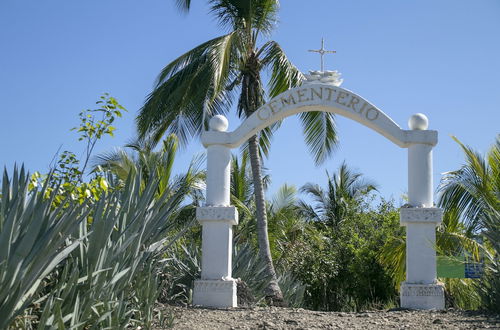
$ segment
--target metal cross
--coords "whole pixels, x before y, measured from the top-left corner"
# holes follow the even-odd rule
[[[336,53],[336,51],[330,51],[325,49],[324,46],[324,40],[322,37],[321,44],[321,48],[317,50],[307,50],[310,52],[316,52],[320,54],[321,58],[321,70],[323,73],[324,69],[324,63],[323,58],[324,54],[331,53]]]

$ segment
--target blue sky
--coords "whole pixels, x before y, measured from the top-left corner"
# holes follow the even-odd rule
[[[326,68],[340,70],[344,79],[344,87],[371,101],[403,128],[407,128],[407,120],[413,113],[422,112],[428,116],[431,128],[439,131],[439,143],[434,150],[434,184],[438,184],[442,172],[457,169],[463,163],[463,154],[449,135],[455,135],[465,143],[484,153],[492,143],[500,128],[500,1],[425,0],[401,1],[308,0],[310,1],[282,1],[277,28],[271,38],[279,42],[290,58],[303,72],[319,68],[319,56],[306,51],[319,48],[321,37],[325,38],[326,48],[336,50],[337,54],[325,56]],[[97,147],[97,154],[122,145],[134,135],[134,119],[160,70],[168,63],[189,49],[224,32],[209,15],[204,1],[194,1],[193,10],[187,15],[179,13],[171,0],[132,1],[2,0],[0,7],[0,164],[11,170],[14,162],[25,163],[28,169],[45,172],[59,147],[81,154],[84,148],[70,128],[78,125],[78,112],[92,107],[102,93],[108,92],[130,111],[117,123],[116,138],[105,138]],[[293,118],[288,118],[274,139],[270,158],[264,161],[272,177],[271,193],[285,182],[299,186],[307,182],[326,183],[325,169],[332,173],[343,160],[379,185],[382,196],[398,198],[407,190],[407,152],[371,130],[345,118],[337,117],[340,145],[333,157],[320,167],[315,167],[304,144],[299,123]],[[199,141],[194,141],[178,156],[177,171],[185,169],[192,156],[204,150]],[[238,123],[231,117],[230,130],[237,128]]]

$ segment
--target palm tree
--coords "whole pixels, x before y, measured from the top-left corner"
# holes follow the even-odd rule
[[[446,210],[456,209],[459,216],[467,226],[467,230],[472,233],[477,232],[485,226],[480,220],[484,218],[489,209],[493,208],[494,212],[500,212],[500,135],[498,135],[494,144],[485,157],[462,143],[455,137],[452,138],[459,144],[466,156],[466,164],[460,169],[456,171],[446,172],[439,188],[440,196],[438,205]]]
[[[153,92],[149,95],[137,118],[137,125],[140,136],[158,140],[167,132],[176,134],[184,145],[190,138],[198,136],[207,124],[205,118],[217,114],[226,114],[231,108],[235,93],[239,92],[237,107],[237,114],[242,119],[251,115],[264,104],[265,94],[261,78],[261,70],[270,68],[271,74],[268,86],[268,95],[273,97],[300,83],[303,77],[299,71],[288,59],[279,44],[274,41],[268,41],[259,46],[262,37],[268,36],[275,26],[279,4],[279,0],[207,0],[210,10],[221,26],[230,32],[208,41],[183,54],[165,67],[160,74]],[[269,246],[264,190],[262,179],[261,156],[268,154],[272,134],[279,126],[278,122],[250,138],[247,145],[249,152],[253,178],[257,220],[259,251],[260,256],[265,262],[268,275],[272,279],[266,290],[266,296],[272,300],[281,300],[282,296],[277,281]],[[300,114],[305,135],[305,139],[314,156],[316,163],[321,163],[333,150],[337,142],[335,124],[333,115],[325,112],[308,112]],[[190,9],[191,0],[176,0],[177,6],[186,12]]]
[[[456,137],[452,137],[460,146],[466,156],[466,163],[458,170],[446,173],[439,188],[440,193],[439,206],[444,208],[446,213],[454,214],[456,219],[460,219],[465,228],[465,234],[469,237],[476,237],[480,233],[485,241],[482,247],[482,251],[485,258],[486,270],[485,274],[477,286],[486,308],[496,312],[500,312],[500,264],[498,260],[500,253],[500,246],[499,242],[500,234],[500,135],[497,135],[495,142],[485,156],[460,142]],[[469,246],[463,244],[463,249],[470,250]],[[474,254],[479,254],[475,245]],[[477,243],[477,239],[471,239],[472,243]]]
[[[349,204],[359,201],[364,194],[377,189],[375,184],[362,180],[362,174],[353,172],[344,161],[339,168],[337,173],[331,178],[327,171],[328,182],[326,191],[317,184],[308,183],[299,190],[313,197],[314,205],[312,206],[304,202],[301,203],[302,208],[308,218],[317,222],[325,224],[334,231],[342,222],[346,216]]]

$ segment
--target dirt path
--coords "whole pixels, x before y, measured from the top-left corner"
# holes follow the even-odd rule
[[[467,312],[451,310],[445,311],[379,311],[356,313],[320,312],[301,309],[266,307],[240,308],[221,310],[197,308],[170,307],[175,316],[174,329],[213,329],[218,330],[235,329],[367,329],[482,329],[487,328],[500,329],[500,317],[474,312]]]

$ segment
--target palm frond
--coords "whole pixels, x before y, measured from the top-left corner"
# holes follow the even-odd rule
[[[96,155],[93,159],[92,163],[93,171],[99,168],[102,168],[111,171],[117,175],[119,179],[125,180],[130,173],[135,173],[138,169],[137,165],[139,161],[138,157],[137,157],[123,149],[118,148],[112,151],[106,152]]]
[[[299,86],[304,78],[303,74],[295,67],[287,57],[280,45],[274,41],[269,41],[262,46],[257,55],[261,58],[262,67],[269,67],[271,70],[271,78],[268,85],[269,93],[269,97],[274,97],[293,87]]]
[[[500,174],[498,162],[500,151],[498,139],[488,153],[486,158],[469,147],[461,143],[457,138],[452,137],[460,146],[464,152],[466,157],[466,162],[459,170],[446,173],[443,178],[438,190],[440,194],[439,198],[438,205],[446,209],[454,209],[458,210],[460,216],[467,225],[469,232],[476,232],[482,228],[480,219],[488,208],[488,205],[493,205],[498,210],[500,210],[500,180],[497,175]]]
[[[210,114],[225,113],[230,109],[232,101],[231,94],[225,88],[236,74],[229,63],[233,63],[236,52],[233,48],[238,44],[234,33],[228,34],[208,41],[184,54],[165,67],[158,77],[156,87],[148,97],[136,120],[140,139],[149,136],[152,140],[159,141],[165,132],[173,133],[177,135],[181,144],[185,144],[190,137],[199,135],[203,125],[204,110]]]
[[[308,221],[311,222],[318,222],[318,224],[321,220],[320,216],[316,211],[313,206],[306,202],[302,200],[301,200],[297,202],[297,206],[302,217]]]
[[[190,10],[191,6],[191,0],[175,0],[176,5],[180,11],[187,13]]]
[[[283,121],[279,121],[263,129],[258,133],[259,149],[259,154],[261,159],[267,158],[269,155],[272,140],[274,133],[281,125]],[[248,142],[242,143],[241,150],[242,154],[248,153]]]
[[[279,1],[275,0],[254,0],[253,3],[253,22],[252,26],[256,32],[254,39],[256,40],[259,33],[263,33],[269,35],[276,25],[277,23],[277,13],[279,9]]]
[[[379,256],[379,260],[381,263],[387,270],[391,277],[396,288],[399,288],[400,283],[405,280],[406,266],[406,238],[404,235],[403,237],[393,236],[385,243],[380,252]]]
[[[296,186],[284,184],[279,188],[277,192],[274,196],[271,203],[274,212],[279,212],[279,210],[284,209],[291,207],[295,207],[297,191]]]
[[[306,144],[309,148],[310,152],[314,159],[316,165],[322,164],[335,150],[338,144],[338,138],[334,115],[327,112],[304,112],[299,115],[303,129]]]
[[[249,158],[248,153],[243,153],[241,157],[239,158],[233,155],[231,164],[232,168],[231,173],[231,194],[237,199],[244,203],[250,203],[252,198],[253,190],[253,184],[249,164]]]
[[[276,0],[212,0],[210,3],[210,12],[214,15],[218,22],[222,27],[234,29],[241,29],[254,32],[254,41],[260,32],[269,34],[275,26],[279,2]]]
[[[301,119],[307,145],[308,145],[317,165],[321,164],[334,150],[338,142],[335,123],[333,114],[322,112],[307,112],[299,114]],[[299,86],[304,78],[302,73],[292,64],[278,43],[274,41],[269,41],[259,50],[258,55],[262,57],[261,62],[263,67],[270,67],[272,71],[268,86],[270,96],[274,97],[293,87]]]
[[[275,131],[280,127],[282,122],[280,121],[279,121],[261,130],[259,134],[259,138],[260,154],[261,158],[263,158],[263,156],[268,157],[269,155],[270,150],[271,146],[271,142]]]

